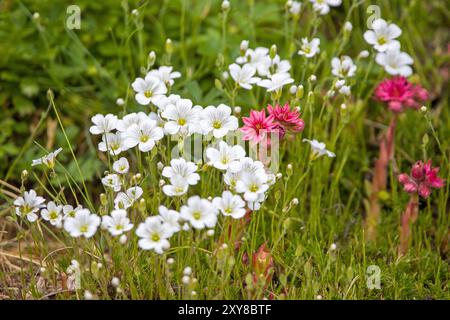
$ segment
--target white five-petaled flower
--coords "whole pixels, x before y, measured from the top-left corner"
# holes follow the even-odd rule
[[[113,169],[116,173],[121,174],[126,174],[129,170],[129,163],[127,159],[124,157],[119,158],[121,159],[116,160],[113,164]]]
[[[413,72],[411,66],[414,61],[412,57],[408,54],[400,51],[399,46],[393,47],[386,50],[386,52],[381,52],[376,55],[376,61],[379,65],[383,66],[386,72],[391,75],[400,75],[406,77],[410,76]]]
[[[41,196],[37,196],[36,192],[32,189],[24,192],[23,197],[22,196],[15,199],[14,204],[16,206],[15,211],[18,216],[25,217],[31,222],[36,221],[38,217],[36,213],[38,210],[44,206],[45,199]]]
[[[72,218],[76,216],[77,212],[83,209],[81,205],[79,205],[75,208],[71,205],[64,205],[62,209],[63,211],[64,216],[63,219],[65,219],[69,217],[73,217]]]
[[[171,94],[168,96],[160,96],[157,100],[153,102],[158,108],[160,111],[164,111],[166,107],[167,106],[171,104],[176,104],[177,101],[181,99],[181,98],[179,95]]]
[[[231,115],[231,109],[228,105],[221,104],[217,107],[211,106],[206,107],[202,112],[200,125],[204,134],[212,133],[215,138],[221,138],[225,136],[229,131],[233,131],[238,129],[238,120],[235,116]]]
[[[54,167],[55,163],[56,156],[62,151],[62,148],[58,148],[58,149],[38,159],[33,160],[31,165],[34,166],[41,164],[43,164],[47,166],[47,167],[51,169]]]
[[[291,63],[287,60],[281,60],[280,56],[278,55],[277,55],[272,59],[269,58],[270,63],[268,64],[264,64],[262,68],[264,69],[260,72],[262,72],[261,74],[269,78],[274,74],[279,74],[288,73],[291,68]]]
[[[174,176],[174,177],[170,179],[170,184],[167,184],[162,187],[164,194],[171,197],[174,196],[180,196],[184,194],[188,191],[189,185],[185,179],[179,176]]]
[[[321,156],[326,155],[331,158],[335,157],[336,156],[335,153],[332,152],[326,149],[326,144],[315,139],[311,140],[307,139],[303,139],[303,142],[306,142],[310,144],[312,149],[313,154],[313,158],[317,158]]]
[[[120,118],[117,122],[116,129],[121,132],[125,132],[126,131],[134,124],[138,125],[139,126],[144,123],[148,121],[150,119],[148,115],[143,112],[139,112],[137,113],[132,113],[125,115],[121,120]]]
[[[330,6],[335,7],[340,6],[342,2],[342,0],[310,0],[311,3],[313,3],[313,7],[315,11],[319,12],[320,15],[324,15],[328,14],[330,10]]]
[[[297,1],[292,1],[290,7],[289,12],[294,15],[299,15],[301,10],[302,3]]]
[[[114,199],[115,209],[126,209],[130,207],[142,196],[143,192],[142,188],[138,186],[134,186],[126,190],[126,192],[119,192]]]
[[[110,151],[108,152],[112,155],[117,155],[119,154],[126,149],[128,149],[124,146],[123,141],[122,134],[119,132],[115,133],[107,133],[102,135],[102,140],[103,141],[99,142],[98,147],[99,151],[105,152]]]
[[[260,76],[266,75],[267,69],[271,63],[269,55],[269,49],[264,47],[258,47],[254,49],[247,49],[244,56],[239,57],[235,60],[239,64],[248,64],[254,67]]]
[[[102,227],[108,230],[112,236],[117,236],[122,234],[132,229],[133,225],[130,220],[127,216],[127,212],[122,209],[116,209],[111,212],[110,215],[104,216],[102,218]]]
[[[357,68],[354,64],[352,60],[349,56],[341,56],[340,58],[334,57],[331,62],[332,66],[332,74],[339,78],[352,77],[355,73]]]
[[[82,209],[77,212],[76,217],[66,217],[64,224],[64,229],[73,237],[77,237],[84,236],[85,238],[89,238],[93,236],[97,230],[97,229],[101,222],[101,218],[97,215],[92,213],[87,209]]]
[[[170,244],[168,240],[172,234],[171,230],[169,229],[167,225],[163,223],[161,217],[157,216],[147,217],[144,222],[139,225],[136,231],[136,235],[141,238],[138,242],[139,247],[144,250],[154,250],[156,253],[161,254],[166,250],[170,248]]]
[[[246,201],[253,202],[258,200],[260,194],[264,194],[264,192],[268,190],[268,178],[266,174],[243,175],[237,182],[236,185],[236,192],[240,193],[244,193],[244,198]]]
[[[155,142],[163,138],[164,134],[162,128],[158,127],[156,121],[148,119],[148,121],[139,125],[134,124],[126,130],[123,134],[123,143],[126,148],[132,148],[138,146],[139,150],[143,152],[148,152],[155,146]]]
[[[61,212],[63,208],[62,205],[57,205],[52,201],[47,202],[47,207],[41,210],[41,215],[44,220],[49,221],[51,225],[58,227],[61,227],[62,225],[63,216],[62,216]]]
[[[245,207],[245,203],[239,195],[234,195],[229,191],[224,191],[221,197],[215,197],[213,200],[213,205],[220,210],[221,213],[226,216],[230,216],[235,219],[242,218],[246,212]]]
[[[174,67],[170,66],[160,66],[158,69],[152,70],[149,73],[150,76],[153,76],[157,78],[161,81],[167,86],[171,86],[174,84],[174,80],[172,79],[176,79],[181,77],[181,73],[177,71],[172,71]]]
[[[194,196],[189,198],[186,205],[182,206],[180,212],[181,218],[187,221],[196,229],[203,229],[206,227],[211,228],[215,226],[217,222],[217,216],[218,212],[217,208],[213,205],[206,199],[202,199],[198,196]]]
[[[167,93],[167,89],[165,84],[159,78],[149,72],[144,79],[138,78],[132,83],[132,87],[136,93],[135,98],[138,103],[142,105],[147,105],[152,102],[158,99],[158,97]]]
[[[281,89],[283,86],[291,83],[295,81],[292,79],[289,73],[275,73],[270,76],[270,79],[266,79],[262,80],[258,83],[258,86],[264,87],[269,92],[277,91]]]
[[[196,173],[197,169],[197,165],[192,162],[188,162],[183,158],[179,158],[177,159],[172,159],[169,166],[163,168],[162,175],[167,178],[168,178],[172,181],[175,178],[180,178],[190,185],[196,185],[200,179],[199,173]]]
[[[320,39],[318,38],[314,38],[310,41],[306,38],[302,38],[302,43],[299,51],[298,52],[299,55],[302,55],[308,58],[310,58],[314,56],[318,53],[320,52],[320,47],[319,49],[320,43]]]
[[[188,99],[178,99],[174,104],[170,104],[166,106],[164,110],[161,114],[162,117],[168,120],[165,124],[164,127],[167,133],[171,134],[171,135],[179,133],[183,135],[190,135],[194,133],[199,131],[199,124],[198,124],[201,113],[203,109],[199,106],[193,106],[192,101]]]
[[[110,114],[106,114],[108,115],[104,116],[101,114],[97,114],[91,118],[91,122],[92,121],[94,125],[90,127],[89,132],[90,130],[90,133],[95,135],[104,134],[116,129],[117,124],[118,120],[117,116]]]
[[[119,176],[116,174],[109,174],[104,177],[101,180],[102,183],[105,187],[110,188],[116,192],[120,191],[122,184],[122,183]]]
[[[375,50],[380,52],[384,52],[390,48],[395,48],[400,46],[399,40],[393,40],[401,35],[402,31],[397,25],[393,24],[388,24],[385,20],[381,19],[377,19],[372,22],[371,30],[366,31],[364,34],[364,38],[366,42],[374,46]]]
[[[245,151],[240,145],[230,146],[224,141],[220,141],[218,147],[218,148],[211,147],[207,148],[206,153],[207,158],[209,159],[209,163],[216,168],[220,170],[228,170],[233,173],[238,172],[241,168],[241,164],[240,160],[245,157]]]
[[[166,224],[167,228],[173,233],[179,232],[181,228],[180,225],[179,221],[180,219],[180,215],[177,211],[168,209],[164,206],[159,206],[158,210],[161,218],[164,224]]]
[[[229,66],[230,74],[234,81],[241,87],[247,90],[251,90],[252,88],[252,84],[254,84],[260,81],[261,79],[257,77],[254,77],[254,76],[256,72],[256,68],[249,64],[244,64],[242,67],[235,63],[234,63]]]

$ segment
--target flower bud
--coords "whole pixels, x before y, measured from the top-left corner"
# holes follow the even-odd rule
[[[358,58],[366,58],[370,55],[369,51],[365,50],[364,50],[360,52],[358,56]]]
[[[120,236],[119,241],[121,244],[125,244],[127,241],[127,236],[124,234]]]
[[[304,93],[304,89],[303,85],[299,85],[297,89],[296,96],[297,99],[301,99],[303,97]]]
[[[242,110],[241,111],[241,107],[237,106],[233,108],[233,110],[235,114],[239,115],[240,114]]]
[[[228,0],[224,0],[221,5],[221,8],[223,12],[227,12],[230,8],[230,2]]]
[[[315,82],[317,79],[316,74],[315,76],[314,74],[310,76],[309,79],[310,82]]]
[[[344,23],[344,31],[348,33],[350,33],[352,31],[353,27],[352,23],[348,21]]]
[[[242,40],[240,44],[240,55],[243,56],[244,56],[248,48],[249,42],[248,40]]]
[[[165,50],[167,54],[171,55],[173,52],[173,44],[171,39],[169,37],[166,41],[165,46]]]
[[[420,109],[420,110],[422,113],[426,113],[427,111],[427,107],[426,106],[422,106]]]
[[[289,90],[289,91],[291,95],[295,95],[298,89],[296,85],[292,85]]]
[[[118,286],[119,288],[120,282],[119,278],[115,277],[113,277],[111,281],[112,286],[117,288]]]
[[[124,103],[124,99],[120,98],[119,97],[116,101],[116,104],[119,106],[123,106],[125,102]]]
[[[108,201],[107,197],[105,193],[101,193],[100,196],[100,202],[102,206],[106,206],[108,202]]]
[[[137,16],[138,16],[139,12],[137,9],[134,9],[131,11],[132,15]]]
[[[273,44],[270,49],[270,53],[269,54],[271,59],[273,60],[277,54],[277,46],[274,44]]]
[[[289,163],[286,168],[286,172],[287,176],[291,176],[293,172],[293,168],[292,164]]]
[[[192,268],[188,266],[184,268],[183,273],[183,274],[188,276],[192,274]]]
[[[149,67],[153,66],[156,60],[156,53],[153,51],[151,51],[148,56],[148,67]]]

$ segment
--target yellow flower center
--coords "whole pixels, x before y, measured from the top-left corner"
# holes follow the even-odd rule
[[[216,119],[213,123],[213,128],[215,129],[219,129],[223,126],[222,125],[221,121],[217,120]]]
[[[378,43],[381,45],[385,44],[387,42],[385,38],[382,36],[378,38]]]
[[[255,192],[259,190],[259,188],[257,184],[252,184],[249,189],[251,192]]]
[[[161,239],[160,238],[159,234],[153,234],[151,238],[153,240],[151,241],[157,242]]]
[[[179,120],[178,118],[178,123],[181,127],[182,126],[186,124],[186,120],[184,118],[180,118]]]
[[[50,215],[50,219],[52,219],[52,220],[57,218],[58,217],[58,213],[54,211],[52,211],[51,213],[50,211],[49,217]]]
[[[83,233],[87,232],[88,228],[88,226],[86,225],[84,225],[80,227],[80,232]]]
[[[193,215],[194,219],[199,220],[201,217],[201,213],[199,212],[194,212]]]
[[[144,93],[144,95],[148,98],[152,97],[153,96],[153,92],[150,90],[146,90]]]
[[[144,143],[148,141],[149,139],[150,138],[146,135],[142,135],[140,138],[140,141]]]

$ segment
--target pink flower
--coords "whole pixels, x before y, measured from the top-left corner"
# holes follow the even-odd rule
[[[444,180],[438,177],[439,167],[431,167],[431,160],[427,161],[429,162],[423,163],[422,161],[418,161],[412,166],[410,175],[403,173],[398,176],[399,181],[403,186],[405,192],[412,193],[418,193],[421,197],[426,198],[431,194],[431,188],[442,188],[444,185]]]
[[[418,109],[420,106],[419,102],[422,102],[427,100],[429,96],[428,91],[419,85],[413,85],[404,77],[399,76],[391,79],[386,79],[379,84],[375,91],[375,99],[383,102],[387,102],[389,107],[392,111],[397,113],[401,112],[406,108],[413,108]]]
[[[304,128],[304,121],[300,117],[300,113],[296,109],[290,110],[289,104],[286,104],[282,107],[277,104],[274,108],[270,105],[267,107],[269,114],[273,116],[275,122],[283,129],[282,132],[301,132]]]
[[[255,143],[258,143],[262,141],[267,137],[267,141],[269,144],[269,138],[268,133],[276,130],[276,123],[273,122],[274,118],[273,115],[266,116],[265,110],[258,111],[252,110],[249,117],[243,117],[244,126],[240,129],[244,134],[243,140],[250,140]]]

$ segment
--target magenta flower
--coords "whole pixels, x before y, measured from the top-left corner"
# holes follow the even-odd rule
[[[375,97],[378,101],[387,102],[391,111],[398,113],[402,112],[406,108],[412,108],[417,109],[421,106],[419,103],[427,100],[429,96],[428,91],[419,85],[413,85],[404,77],[399,76],[391,79],[386,79],[379,84],[375,91]]]
[[[274,118],[273,115],[266,116],[265,110],[258,111],[252,110],[249,117],[243,117],[244,126],[240,130],[244,133],[243,140],[249,140],[256,144],[262,141],[267,137],[267,141],[269,144],[269,138],[268,133],[276,130],[276,123],[273,122]]]
[[[284,136],[284,132],[294,132],[294,133],[303,131],[304,127],[304,121],[300,117],[300,113],[295,109],[291,110],[288,103],[281,107],[277,104],[274,108],[270,105],[267,107],[269,114],[273,116],[275,122],[281,127],[281,131]]]
[[[403,186],[405,192],[412,193],[418,193],[421,197],[426,198],[431,194],[431,188],[442,188],[444,185],[444,180],[437,176],[439,171],[439,167],[431,167],[431,160],[427,161],[429,162],[423,163],[422,161],[418,161],[412,166],[410,175],[403,173],[398,176],[399,181]]]

